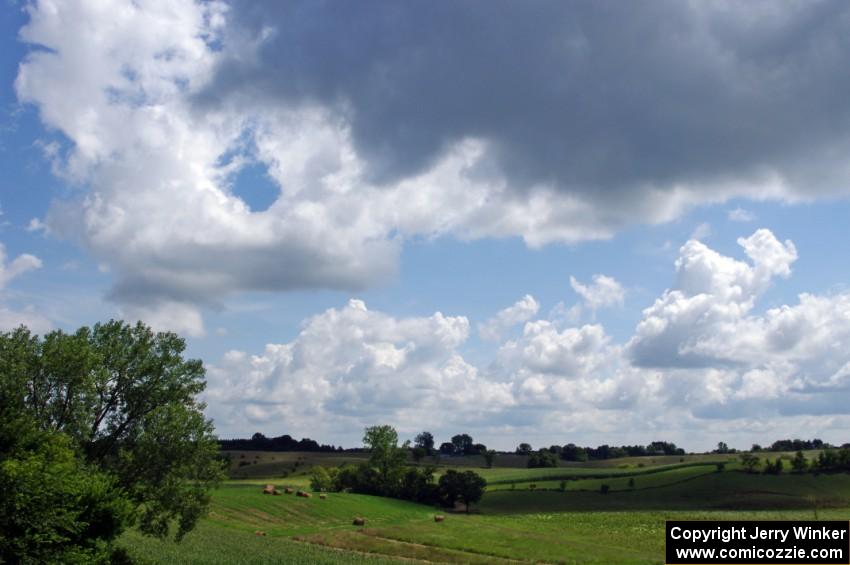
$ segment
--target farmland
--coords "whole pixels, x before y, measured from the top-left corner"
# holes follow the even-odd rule
[[[152,540],[132,531],[125,534],[120,544],[141,562],[172,563],[389,563],[422,560],[451,563],[503,563],[523,561],[594,563],[661,563],[664,523],[668,519],[847,519],[850,508],[850,474],[761,475],[743,472],[730,456],[690,456],[671,458],[636,458],[542,469],[498,466],[485,470],[477,460],[460,458],[440,462],[439,473],[449,468],[472,468],[490,481],[486,495],[470,514],[448,512],[445,522],[434,522],[434,515],[444,510],[404,501],[350,493],[328,493],[327,499],[262,495],[262,483],[306,488],[310,467],[363,460],[362,454],[246,453],[233,456],[233,462],[249,460],[257,463],[232,467],[241,478],[229,480],[214,492],[209,516],[179,544]],[[351,526],[355,515],[367,518],[366,527]],[[726,460],[725,470],[718,472],[715,463]],[[599,491],[603,484],[609,487],[608,495]]]

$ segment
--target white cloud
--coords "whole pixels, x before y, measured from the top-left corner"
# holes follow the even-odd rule
[[[576,293],[581,296],[586,306],[594,311],[602,307],[605,307],[623,304],[625,293],[621,284],[615,278],[599,274],[594,275],[592,284],[586,285],[581,283],[571,276],[570,281],[571,286]]]
[[[0,289],[6,287],[11,280],[27,272],[38,269],[42,267],[42,261],[38,258],[32,255],[24,253],[20,255],[10,262],[7,261],[7,256],[5,246],[0,243]]]
[[[467,363],[456,350],[468,338],[469,324],[466,318],[446,316],[438,312],[427,318],[395,318],[367,309],[363,301],[351,300],[345,308],[328,310],[305,321],[299,334],[291,343],[267,345],[263,354],[252,356],[233,350],[208,371],[209,385],[207,396],[218,426],[225,429],[269,425],[295,433],[314,436],[323,431],[330,434],[360,429],[377,421],[391,421],[408,432],[426,423],[433,428],[446,429],[463,421],[484,421],[513,402],[508,384],[487,381],[475,367]]]
[[[755,215],[751,212],[742,208],[738,207],[729,211],[727,216],[730,221],[737,222],[750,222],[755,220]]]
[[[11,330],[23,324],[36,333],[43,333],[50,330],[52,325],[49,319],[38,312],[31,306],[27,306],[20,310],[15,310],[4,304],[0,303],[0,330]],[[43,263],[39,258],[29,254],[21,254],[11,261],[8,260],[5,246],[0,242],[0,291],[4,290],[10,282],[28,272],[42,268]]]
[[[746,319],[756,300],[767,288],[774,276],[786,277],[790,275],[790,266],[797,258],[796,250],[792,242],[780,243],[769,230],[761,229],[748,238],[739,238],[738,242],[744,249],[752,264],[721,255],[698,241],[690,240],[681,249],[676,263],[677,283],[675,287],[667,291],[646,310],[629,344],[629,349],[636,363],[643,366],[700,366],[716,362],[732,362],[735,350],[747,346],[746,335],[737,335],[740,322]],[[720,346],[710,352],[707,344],[719,341],[739,345],[734,348]]]
[[[298,336],[288,343],[268,345],[260,356],[230,351],[209,372],[210,410],[221,430],[244,434],[271,426],[292,433],[333,438],[350,443],[352,431],[377,421],[391,422],[407,434],[426,428],[446,437],[462,429],[506,447],[504,437],[561,443],[569,441],[644,442],[660,437],[701,450],[722,439],[745,448],[752,441],[772,441],[781,436],[818,435],[835,439],[850,428],[845,399],[850,383],[850,293],[820,296],[802,293],[797,304],[780,306],[754,315],[757,301],[775,278],[788,276],[797,253],[791,241],[781,242],[767,229],[738,240],[748,258],[747,262],[724,256],[693,239],[682,246],[676,265],[676,284],[646,310],[632,337],[623,345],[615,343],[600,324],[568,325],[565,320],[531,319],[538,308],[529,295],[504,311],[510,320],[528,317],[520,337],[502,342],[492,362],[476,367],[460,353],[470,332],[467,318],[435,314],[429,317],[398,318],[370,310],[358,299],[305,320]],[[542,429],[562,431],[543,440],[535,439]]]
[[[491,318],[487,321],[478,325],[479,334],[482,339],[493,341],[498,341],[506,330],[516,325],[524,322],[530,319],[536,315],[540,306],[533,296],[527,294],[513,305],[500,311],[497,315]]]

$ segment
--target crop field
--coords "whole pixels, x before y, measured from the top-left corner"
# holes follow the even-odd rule
[[[123,536],[120,544],[142,563],[408,563],[413,562],[478,563],[544,562],[559,563],[662,563],[664,521],[670,519],[850,519],[850,475],[768,475],[744,473],[729,457],[725,471],[716,471],[717,456],[636,461],[605,466],[588,465],[540,469],[511,468],[475,469],[492,482],[481,502],[468,515],[393,499],[346,493],[327,493],[327,499],[263,495],[261,487],[264,483],[305,488],[311,465],[349,463],[351,458],[302,454],[261,454],[264,461],[251,467],[290,466],[286,478],[262,477],[229,480],[214,492],[210,513],[181,543],[152,540],[132,531]],[[367,519],[365,528],[351,525],[357,515]],[[561,491],[561,481],[552,476],[571,476]],[[445,514],[445,522],[434,522],[434,514]],[[599,491],[604,483],[610,488],[606,495]],[[301,463],[292,471],[293,462]]]

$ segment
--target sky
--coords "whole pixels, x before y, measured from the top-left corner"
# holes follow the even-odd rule
[[[842,1],[700,2],[393,2],[118,0],[3,1],[0,32],[0,330],[25,325],[40,334],[120,318],[185,336],[188,356],[202,359],[207,369],[206,411],[222,438],[286,434],[354,447],[369,424],[392,424],[405,440],[426,429],[442,441],[463,432],[492,447],[625,444],[671,441],[690,450],[709,450],[721,440],[739,449],[788,437],[850,442],[850,68],[850,5]]]

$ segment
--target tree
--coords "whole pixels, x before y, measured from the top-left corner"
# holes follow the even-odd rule
[[[418,463],[425,457],[427,453],[426,449],[420,446],[416,446],[411,450],[411,454],[415,462]]]
[[[451,437],[451,443],[454,445],[455,453],[467,455],[472,454],[473,450],[473,438],[467,434],[459,434]]]
[[[496,454],[496,450],[483,450],[483,455],[487,468],[492,468],[493,464]]]
[[[456,449],[454,444],[449,442],[445,442],[440,445],[439,449],[439,453],[445,455],[452,455],[456,454]]]
[[[378,489],[385,494],[390,494],[397,485],[407,459],[407,452],[409,448],[409,442],[405,442],[403,446],[398,447],[398,434],[392,426],[386,425],[377,425],[365,429],[363,441],[370,451],[369,464],[377,470],[379,481]]]
[[[717,448],[714,452],[720,454],[725,454],[729,452],[729,450],[728,445],[724,442],[720,441],[722,442],[718,442]]]
[[[528,468],[557,467],[557,460],[555,455],[545,449],[540,449],[539,451],[532,453],[529,457],[527,464]]]
[[[84,464],[115,477],[118,487],[133,507],[133,513],[143,533],[163,537],[168,535],[171,523],[177,523],[176,538],[180,538],[193,528],[208,506],[210,490],[224,474],[211,422],[203,417],[204,405],[196,399],[205,387],[205,371],[200,360],[184,360],[185,341],[172,332],[155,333],[142,323],[131,325],[115,320],[82,328],[72,334],[54,331],[40,339],[24,327],[0,335],[0,371],[4,384],[4,396],[15,396],[9,405],[31,420],[36,428],[47,434],[65,434],[82,456]]]
[[[531,454],[532,450],[532,446],[530,444],[526,443],[521,443],[516,449],[516,454],[523,455],[527,455]]]
[[[792,459],[791,464],[793,471],[798,473],[802,473],[806,471],[808,467],[808,462],[802,451],[798,450],[795,454],[795,457]]]
[[[448,470],[444,475],[440,477],[439,484],[440,493],[444,503],[448,506],[453,506],[458,499],[465,503],[467,513],[471,504],[480,500],[483,495],[486,484],[486,480],[475,472],[471,471],[460,472],[453,470]]]
[[[427,455],[432,455],[434,451],[435,440],[432,434],[427,431],[423,431],[415,437],[414,443],[416,447],[424,449]]]
[[[483,455],[487,450],[487,446],[484,444],[478,443],[476,443],[471,446],[470,454],[479,454]]]
[[[742,466],[746,469],[748,473],[752,473],[755,469],[760,463],[760,458],[750,453],[744,453],[739,456]]]
[[[588,457],[587,452],[584,448],[576,446],[577,445],[571,443],[562,447],[561,458],[568,461],[587,461]]]

